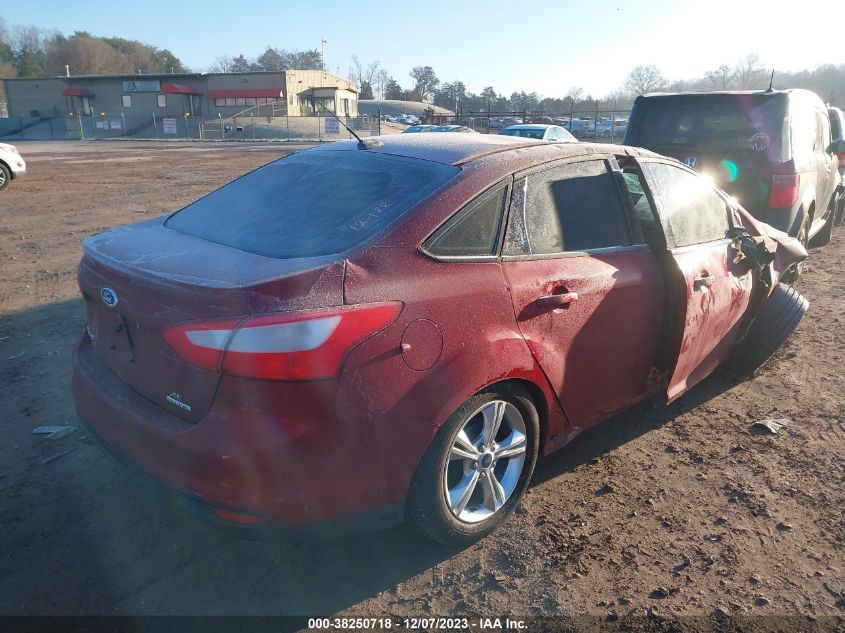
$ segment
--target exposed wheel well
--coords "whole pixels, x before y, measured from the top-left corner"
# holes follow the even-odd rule
[[[543,455],[543,450],[547,433],[549,409],[546,399],[541,389],[534,383],[527,379],[513,378],[493,383],[487,386],[487,390],[493,388],[505,385],[518,385],[527,391],[537,410],[540,426],[540,435],[539,439],[540,445],[539,455]]]

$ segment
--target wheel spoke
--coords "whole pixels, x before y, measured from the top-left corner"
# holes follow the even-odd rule
[[[505,458],[512,458],[517,457],[525,453],[527,448],[526,436],[514,430],[499,446],[494,453],[497,460]]]
[[[479,455],[477,451],[469,451],[461,447],[456,444],[451,449],[449,457],[450,461],[457,460],[477,460]]]
[[[506,403],[502,401],[494,401],[482,410],[483,422],[482,439],[484,447],[489,448],[493,443],[500,427],[505,411]]]
[[[491,471],[486,477],[482,479],[482,484],[485,494],[485,505],[491,510],[495,512],[503,506],[506,500],[506,494],[503,488]]]
[[[479,478],[479,472],[476,468],[466,473],[462,479],[455,488],[449,490],[449,496],[450,506],[454,514],[458,517],[464,511],[477,485]]]
[[[455,438],[453,447],[452,448],[452,453],[456,453],[463,456],[464,459],[476,459],[479,457],[479,453],[473,443],[467,435],[465,429],[461,429]]]

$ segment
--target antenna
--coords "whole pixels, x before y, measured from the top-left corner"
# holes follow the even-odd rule
[[[325,112],[337,120],[344,128],[358,140],[359,147],[363,149],[368,148],[368,144],[364,142],[361,138],[338,117],[335,114],[328,110],[322,102],[315,99],[315,103],[322,107]]]
[[[770,79],[770,83],[766,92],[772,92],[773,90],[773,79],[775,70],[773,68],[772,70]]]

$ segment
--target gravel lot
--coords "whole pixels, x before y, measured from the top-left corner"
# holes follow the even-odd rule
[[[539,465],[534,482],[517,514],[495,536],[462,551],[430,544],[407,527],[343,541],[298,546],[235,541],[196,521],[190,514],[128,477],[81,432],[54,441],[31,433],[39,425],[77,424],[69,389],[70,353],[85,324],[75,279],[81,239],[90,233],[176,209],[219,185],[297,147],[253,144],[123,143],[18,143],[30,173],[0,196],[0,360],[2,440],[0,444],[0,614],[212,614],[481,615],[646,616],[633,627],[661,630],[665,619],[709,623],[750,616],[743,630],[754,630],[787,615],[800,616],[793,626],[841,626],[845,615],[845,316],[845,230],[826,248],[813,250],[800,288],[812,305],[794,336],[755,380],[734,386],[712,378],[665,410],[645,404],[603,423]],[[748,430],[754,421],[771,417],[792,420],[778,435],[754,435]]]

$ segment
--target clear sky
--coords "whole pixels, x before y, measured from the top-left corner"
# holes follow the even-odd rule
[[[738,0],[709,0],[705,2],[594,0],[563,2],[523,0],[472,2],[386,2],[381,0],[261,1],[123,0],[1,0],[0,13],[9,26],[23,23],[67,33],[82,29],[97,35],[136,39],[170,50],[193,70],[205,70],[220,55],[256,57],[268,45],[290,49],[318,49],[324,38],[327,70],[346,77],[352,53],[366,63],[377,59],[404,87],[411,87],[410,67],[431,64],[441,81],[462,80],[472,92],[491,84],[500,94],[521,90],[562,97],[572,85],[598,97],[620,87],[630,69],[639,64],[655,64],[668,79],[694,78],[722,64],[735,65],[740,58],[755,51],[766,66],[791,71],[845,61],[841,24],[825,23],[836,5],[845,19],[841,0],[816,5]],[[824,35],[839,28],[838,37]]]

